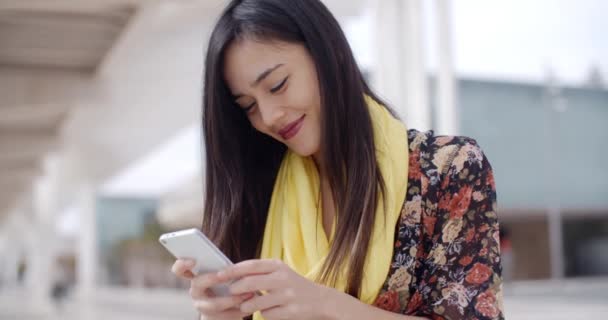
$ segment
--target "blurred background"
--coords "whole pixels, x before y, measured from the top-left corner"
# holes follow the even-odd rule
[[[0,0],[0,319],[195,319],[187,289],[189,285],[169,273],[173,260],[156,241],[162,232],[200,226],[203,194],[200,131],[203,52],[211,29],[226,1],[217,0]],[[501,225],[506,317],[512,319],[566,319],[580,319],[608,314],[608,87],[608,2],[601,0],[325,0],[344,28],[360,65],[373,87],[392,104],[410,128],[475,137],[488,156],[495,171]]]

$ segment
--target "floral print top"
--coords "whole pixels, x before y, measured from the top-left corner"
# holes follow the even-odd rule
[[[432,319],[504,319],[502,300],[502,286],[499,243],[499,229],[496,211],[496,196],[494,178],[490,164],[475,140],[466,137],[434,136],[433,131],[423,132],[408,130],[409,149],[410,147],[408,190],[399,222],[396,227],[396,238],[392,264],[386,281],[374,305],[389,311]]]

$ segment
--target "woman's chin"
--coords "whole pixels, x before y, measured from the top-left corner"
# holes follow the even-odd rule
[[[312,146],[303,145],[299,144],[301,145],[287,145],[287,146],[290,150],[291,151],[298,155],[302,157],[308,157],[313,155],[318,152],[318,148],[310,147]]]

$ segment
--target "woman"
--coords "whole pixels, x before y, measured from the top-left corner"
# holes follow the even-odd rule
[[[178,260],[172,268],[177,275],[191,280],[190,292],[196,307],[204,319],[239,319],[256,313],[254,318],[279,319],[501,319],[501,281],[494,183],[490,165],[474,140],[462,137],[435,137],[432,132],[409,131],[366,85],[339,24],[319,0],[237,0],[228,5],[212,33],[206,58],[203,116],[204,136],[206,148],[206,199],[202,230],[237,264],[221,272],[194,277],[190,271],[192,261]],[[209,294],[209,287],[232,280],[230,297],[215,297]]]

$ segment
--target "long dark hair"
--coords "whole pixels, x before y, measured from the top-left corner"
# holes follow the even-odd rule
[[[345,36],[336,20],[325,6],[318,0],[234,0],[229,3],[212,32],[206,57],[203,108],[203,127],[206,150],[206,196],[202,229],[234,262],[255,258],[259,256],[273,185],[286,148],[283,144],[255,130],[242,110],[236,106],[223,77],[225,49],[234,41],[245,38],[261,41],[276,40],[304,45],[308,50],[316,66],[321,98],[322,119],[321,150],[335,203],[336,233],[319,280],[333,285],[343,267],[347,268],[347,294],[359,297],[365,262],[375,217],[375,210],[380,196],[384,195],[384,183],[376,159],[371,118],[364,99],[365,94],[386,106],[368,87],[357,65]]]

